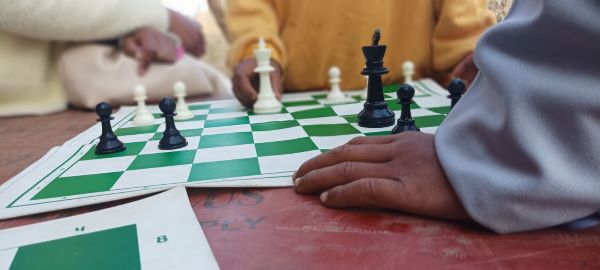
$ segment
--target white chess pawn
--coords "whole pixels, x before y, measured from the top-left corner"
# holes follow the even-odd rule
[[[255,73],[259,73],[259,93],[256,102],[253,107],[254,113],[259,114],[264,114],[280,112],[283,105],[276,98],[271,83],[270,76],[270,72],[274,71],[274,68],[270,65],[271,51],[268,47],[267,49],[263,38],[261,37],[258,42],[258,48],[254,50],[254,54],[257,61],[257,66],[254,70]]]
[[[329,81],[331,89],[327,95],[326,99],[326,103],[333,104],[338,103],[342,103],[347,102],[347,98],[344,93],[343,94],[340,88],[340,86],[341,78],[340,80],[341,73],[340,69],[336,66],[332,66],[329,70],[329,75],[330,79]]]
[[[176,120],[185,120],[190,119],[194,117],[192,113],[190,111],[185,101],[186,91],[186,87],[184,83],[180,81],[177,81],[174,85],[174,95],[177,99],[176,112],[176,116],[173,118]]]
[[[410,61],[406,61],[403,63],[403,67],[404,83],[407,84],[412,84],[413,82],[412,77],[414,74],[414,64]]]
[[[134,99],[137,103],[136,113],[133,120],[133,124],[138,125],[146,125],[150,124],[154,122],[154,117],[149,111],[146,106],[145,100],[147,99],[145,86],[140,85],[134,86]]]
[[[364,77],[366,81],[365,87],[364,88],[361,94],[361,98],[363,99],[367,99],[368,95],[368,81],[369,77],[368,76],[364,76]]]

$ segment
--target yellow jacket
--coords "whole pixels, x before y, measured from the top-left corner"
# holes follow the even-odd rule
[[[355,0],[230,0],[226,17],[232,46],[228,61],[233,66],[245,58],[252,57],[257,38],[264,37],[273,51],[273,58],[281,64],[284,70],[284,90],[291,91],[328,88],[328,69],[332,66],[338,66],[342,72],[342,81],[341,85],[343,89],[358,89],[364,87],[365,79],[359,74],[365,63],[360,47],[370,44],[374,28],[381,28],[382,38],[380,43],[388,46],[384,61],[390,72],[383,77],[385,83],[402,81],[402,63],[408,59],[415,64],[415,78],[424,76],[435,78],[443,82],[447,80],[452,69],[468,54],[472,52],[479,37],[484,30],[495,23],[495,18],[492,12],[487,9],[485,0],[380,0],[375,1]]]

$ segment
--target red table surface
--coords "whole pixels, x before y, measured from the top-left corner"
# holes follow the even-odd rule
[[[600,269],[600,227],[577,231],[553,229],[507,235],[497,235],[473,224],[463,224],[434,220],[391,211],[373,210],[338,210],[325,208],[320,205],[316,196],[297,195],[291,188],[272,189],[188,189],[190,201],[207,237],[221,269]],[[88,120],[93,118],[93,113],[74,111],[70,111],[49,116],[0,119],[0,184],[39,158],[54,145],[59,145],[91,125]],[[134,200],[130,199],[121,201],[0,221],[0,229],[35,223],[106,208]]]

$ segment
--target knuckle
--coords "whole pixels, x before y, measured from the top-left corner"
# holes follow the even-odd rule
[[[377,188],[375,182],[371,181],[364,181],[362,182],[361,183],[361,188],[363,189],[363,193],[365,197],[368,201],[371,201],[371,198],[374,198],[378,195],[376,194]]]
[[[348,144],[360,144],[364,142],[366,137],[362,136],[357,136],[359,137],[355,137],[348,141]]]
[[[356,164],[353,162],[344,162],[337,165],[337,174],[347,179],[351,177],[352,176],[355,169]]]
[[[351,148],[349,144],[345,144],[331,150],[331,153],[336,160],[340,160],[343,159],[351,153]]]

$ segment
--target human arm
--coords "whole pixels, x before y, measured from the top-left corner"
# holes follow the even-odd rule
[[[279,99],[283,90],[281,79],[282,75],[282,71],[286,63],[286,56],[284,46],[279,34],[279,22],[275,10],[274,2],[270,0],[233,0],[229,2],[226,18],[228,25],[228,34],[231,41],[231,47],[227,62],[234,68],[233,81],[233,89],[236,96],[244,106],[251,108],[257,97],[257,83],[252,82],[257,80],[253,70],[256,65],[256,61],[254,60],[253,51],[256,47],[257,42],[260,37],[264,38],[267,46],[272,52],[272,64],[276,70],[270,74],[273,88],[276,95]]]
[[[477,67],[473,64],[472,55],[474,48],[482,33],[489,27],[493,25],[496,21],[493,13],[487,9],[487,1],[481,0],[435,0],[434,3],[436,20],[436,24],[432,38],[433,52],[433,65],[434,71],[438,74],[447,74],[451,71],[451,76],[462,78],[469,86],[477,72]]]
[[[85,41],[107,39],[117,37],[144,26],[164,30],[168,28],[169,20],[167,10],[159,0],[135,0],[121,1],[117,0],[93,1],[50,0],[42,2],[31,0],[14,1],[2,0],[0,11],[0,30],[22,36],[39,39],[62,41]]]

